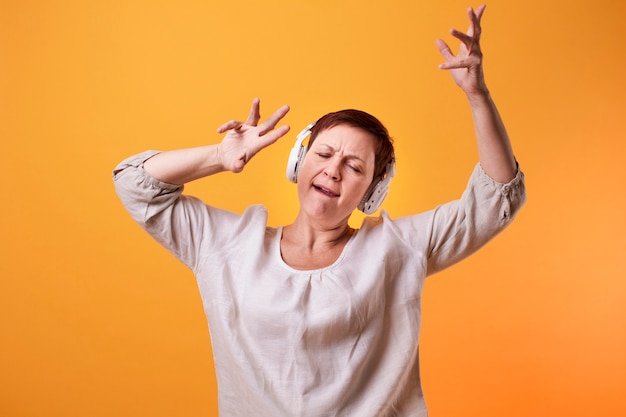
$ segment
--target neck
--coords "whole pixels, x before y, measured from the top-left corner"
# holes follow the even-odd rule
[[[329,226],[325,225],[313,224],[307,221],[300,214],[293,223],[283,228],[283,238],[298,246],[303,250],[313,251],[318,249],[322,249],[339,245],[343,246],[350,238],[354,234],[355,230],[350,227],[346,219],[338,224]]]

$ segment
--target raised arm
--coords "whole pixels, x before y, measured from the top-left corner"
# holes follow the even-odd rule
[[[289,106],[283,106],[273,113],[269,119],[259,124],[260,118],[260,99],[254,99],[246,122],[232,120],[220,126],[216,132],[221,133],[228,132],[222,141],[218,144],[176,150],[160,153],[149,159],[144,164],[144,169],[152,176],[161,181],[173,184],[182,184],[224,171],[241,172],[245,166],[256,153],[275,142],[289,131],[289,126],[285,125],[278,128],[276,126],[289,110]]]
[[[456,84],[466,93],[471,109],[475,128],[480,164],[486,174],[496,181],[504,183],[509,181],[515,177],[517,167],[509,138],[499,113],[492,99],[485,82],[483,70],[483,56],[480,46],[481,28],[480,23],[485,8],[484,4],[474,11],[471,7],[467,11],[470,23],[467,33],[463,33],[455,29],[450,29],[450,34],[461,41],[459,50],[456,57],[444,40],[438,39],[436,43],[439,50],[446,62],[440,65],[440,69],[449,70]]]

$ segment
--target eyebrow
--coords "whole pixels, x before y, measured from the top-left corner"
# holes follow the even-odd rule
[[[365,163],[365,161],[360,157],[354,154],[344,154],[344,158],[345,157],[349,159],[355,159]],[[320,142],[320,146],[325,148],[331,151],[336,152],[335,148],[332,146],[327,144],[321,143]]]

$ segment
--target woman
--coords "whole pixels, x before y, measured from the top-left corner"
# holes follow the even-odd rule
[[[195,272],[210,328],[219,389],[219,409],[222,416],[427,416],[421,388],[418,355],[421,309],[421,292],[425,277],[450,266],[474,252],[509,224],[525,200],[523,177],[516,164],[506,132],[484,82],[480,45],[480,23],[483,7],[468,10],[470,25],[467,34],[452,29],[451,34],[462,42],[457,57],[441,39],[436,43],[446,62],[439,67],[451,71],[454,80],[466,94],[472,110],[480,159],[461,198],[428,212],[393,220],[383,211],[380,217],[367,217],[358,231],[348,226],[348,217],[358,207],[370,214],[369,196],[377,207],[386,192],[395,164],[391,141],[384,126],[372,116],[352,109],[326,115],[313,126],[309,146],[289,164],[288,175],[297,182],[300,209],[293,224],[276,228],[268,227],[265,207],[253,205],[240,215],[211,207],[194,198],[182,195],[184,183],[224,171],[241,172],[255,154],[284,136],[290,128],[277,125],[290,109],[282,107],[260,125],[259,100],[254,100],[247,122],[229,121],[217,130],[226,134],[220,144],[160,153],[150,151],[127,159],[113,171],[117,192],[135,221]]]

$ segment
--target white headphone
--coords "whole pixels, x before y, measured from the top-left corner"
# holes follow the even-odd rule
[[[357,208],[368,215],[374,213],[382,204],[389,191],[389,187],[392,179],[395,175],[395,156],[392,154],[392,158],[386,168],[386,175],[382,178],[376,178],[369,187]],[[292,182],[297,183],[298,175],[300,168],[308,149],[308,146],[303,146],[303,142],[311,133],[311,131],[316,122],[312,122],[297,135],[296,141],[290,152],[286,173],[287,178]]]

